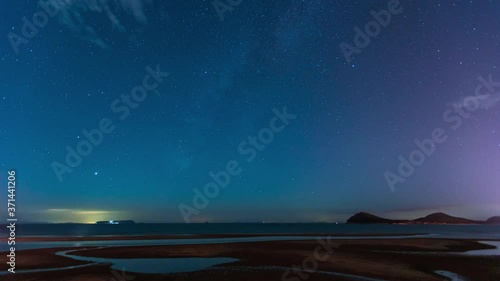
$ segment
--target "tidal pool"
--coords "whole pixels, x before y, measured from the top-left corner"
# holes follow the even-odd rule
[[[189,272],[197,271],[212,267],[212,266],[224,264],[236,261],[238,259],[224,257],[204,258],[197,257],[181,258],[140,258],[126,259],[108,258],[86,257],[68,254],[76,250],[59,252],[58,255],[70,258],[77,260],[98,263],[111,263],[113,269],[121,271],[140,273],[155,274]]]
[[[487,255],[496,256],[500,256],[500,241],[477,241],[480,243],[494,246],[496,247],[495,249],[475,250],[465,252],[466,255],[483,256]]]
[[[445,271],[439,270],[441,271],[436,271],[434,272],[440,275],[448,278],[452,280],[450,281],[469,281],[469,280],[459,275],[452,272],[446,271]]]

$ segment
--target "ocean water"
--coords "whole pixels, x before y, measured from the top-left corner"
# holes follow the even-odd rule
[[[118,225],[72,224],[28,224],[16,226],[17,237],[28,236],[114,236],[137,235],[165,235],[174,234],[179,235],[214,234],[263,234],[259,237],[220,238],[169,239],[155,240],[122,240],[84,241],[21,242],[15,245],[18,250],[60,247],[78,247],[83,249],[90,247],[134,246],[153,245],[174,245],[207,244],[287,240],[299,240],[316,239],[316,236],[301,236],[301,234],[341,234],[347,236],[341,237],[333,237],[332,239],[391,239],[414,237],[433,238],[470,238],[480,240],[487,240],[483,243],[494,245],[498,249],[475,251],[470,251],[469,255],[500,255],[500,241],[490,241],[494,239],[500,240],[500,226],[476,225],[374,225],[334,224],[255,224],[140,224]],[[174,259],[170,258],[152,259],[108,259],[89,257],[69,256],[67,251],[58,253],[74,259],[95,262],[109,262],[116,271],[127,267],[127,271],[142,273],[165,273],[184,272],[200,270],[216,265],[234,261],[230,258],[218,258],[214,259],[200,258]],[[458,281],[466,280],[454,273],[440,270],[438,273]],[[1,237],[7,237],[7,229],[4,224],[0,229]],[[7,244],[3,242],[0,246],[0,252],[7,251]],[[359,276],[352,276],[360,280],[379,280],[366,278]],[[325,274],[345,276],[341,273],[326,272]],[[371,234],[387,234],[392,236],[368,236]],[[279,234],[295,234],[293,236],[279,236]],[[42,269],[28,272],[42,272],[48,270]],[[277,236],[266,236],[266,234],[278,234]],[[57,268],[52,270],[61,270],[69,268]],[[360,234],[366,237],[351,236]],[[404,234],[420,234],[407,236]]]
[[[355,235],[364,234],[406,234],[410,233],[429,234],[434,234],[442,237],[455,238],[494,239],[500,239],[500,225],[492,225],[392,225],[374,224],[368,225],[346,224],[275,224],[253,223],[215,224],[164,224],[136,223],[138,224],[108,225],[84,224],[20,224],[16,226],[16,237],[29,236],[114,236],[137,235],[167,235],[171,234],[180,235],[211,234],[318,234],[322,233]],[[1,225],[0,230],[0,237],[8,236],[6,225]]]
[[[288,241],[299,240],[314,240],[318,238],[327,239],[327,236],[301,236],[297,235],[291,236],[264,236],[248,237],[204,238],[178,239],[134,239],[122,240],[118,239],[108,240],[97,240],[87,241],[83,240],[73,241],[49,241],[27,242],[16,243],[16,250],[22,250],[48,248],[75,247],[103,247],[126,246],[156,246],[175,245],[214,244],[227,243],[250,242]],[[334,236],[329,239],[349,239],[353,240],[358,239],[387,239],[410,238],[432,238],[433,235],[424,235],[416,235],[376,236]],[[7,243],[0,244],[0,251],[6,251],[10,248]]]

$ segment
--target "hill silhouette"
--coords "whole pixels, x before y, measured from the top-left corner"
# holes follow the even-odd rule
[[[468,219],[457,217],[452,216],[444,213],[438,212],[439,213],[434,213],[427,216],[412,221],[413,223],[432,224],[480,224],[485,222],[480,221],[476,221]]]
[[[395,220],[381,217],[365,212],[359,212],[349,218],[345,223],[354,224],[500,224],[500,216],[492,217],[485,221],[472,220],[464,218],[452,216],[445,213],[440,212],[431,214],[424,217],[419,218],[412,220]]]
[[[380,217],[369,213],[363,212],[359,212],[347,220],[347,223],[366,224],[371,224],[376,223],[387,224],[402,223],[406,223],[409,221],[405,220],[393,220],[385,218]]]
[[[500,226],[500,216],[496,216],[492,217],[486,220],[486,223],[489,224],[499,224]]]

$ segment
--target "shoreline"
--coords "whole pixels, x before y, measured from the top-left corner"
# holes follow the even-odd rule
[[[384,233],[362,234],[336,233],[333,234],[325,233],[287,234],[276,233],[266,234],[264,233],[260,234],[250,233],[248,234],[243,233],[239,234],[198,234],[164,235],[106,235],[98,236],[100,235],[88,236],[20,236],[16,237],[16,241],[21,242],[60,242],[83,241],[103,241],[126,240],[152,240],[175,239],[200,239],[223,238],[243,238],[266,237],[322,237],[326,236],[337,237],[391,237],[406,236],[429,235],[428,233]],[[7,238],[0,238],[0,242],[6,242]]]
[[[309,273],[314,280],[331,280],[326,272],[338,273],[376,279],[405,281],[422,280],[434,281],[443,280],[434,272],[439,270],[452,272],[473,280],[500,280],[500,261],[499,257],[457,255],[469,251],[495,248],[482,244],[475,239],[413,238],[390,238],[388,239],[333,239],[328,242],[335,246],[335,250],[326,262],[318,262],[318,268],[315,272]],[[183,276],[184,280],[222,280],[226,278],[240,280],[249,276],[254,276],[256,280],[281,280],[283,270],[269,270],[269,268],[290,268],[295,265],[300,265],[304,259],[312,256],[318,242],[314,240],[296,240],[292,241],[245,242],[210,244],[142,246],[86,247],[85,249],[76,247],[36,249],[28,250],[20,250],[16,270],[58,268],[70,266],[81,266],[88,263],[57,255],[56,253],[63,251],[71,251],[71,254],[81,257],[91,257],[111,259],[143,259],[196,257],[205,258],[230,257],[238,261],[193,272],[181,273],[170,273],[165,276]],[[112,276],[111,264],[95,264],[73,269],[21,274],[25,280],[65,280],[71,276],[75,280],[109,280]],[[134,272],[135,280],[170,280],[162,274],[145,274]],[[2,275],[5,281],[16,280],[14,275]],[[484,279],[472,279],[479,270]],[[346,277],[339,276],[337,280],[353,280]],[[214,235],[220,239],[222,235]]]

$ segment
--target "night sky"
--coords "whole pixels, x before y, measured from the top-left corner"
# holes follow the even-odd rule
[[[500,82],[500,1],[402,1],[390,22],[362,48],[346,57],[340,47],[343,42],[356,49],[354,27],[362,29],[375,18],[369,12],[387,10],[389,1],[341,1],[319,0],[252,1],[220,0],[218,13],[212,1],[146,1],[120,0],[69,1],[29,38],[23,36],[23,16],[32,23],[34,14],[45,10],[35,1],[5,1],[1,4],[0,47],[0,150],[2,186],[6,186],[8,169],[17,170],[17,211],[20,222],[92,222],[98,220],[131,219],[144,222],[184,222],[178,204],[196,209],[198,213],[190,216],[190,222],[311,222],[344,220],[358,210],[387,216],[412,218],[436,211],[480,219],[500,214]],[[222,171],[234,160],[241,171],[200,211],[193,206],[194,189],[201,191],[213,180],[208,173]],[[406,159],[418,147],[414,141],[432,138],[436,128],[446,140],[429,147],[433,151],[410,176],[398,173],[399,155]],[[88,138],[81,131],[99,129],[103,118],[110,133],[103,133],[102,141],[73,168],[66,164],[67,146],[73,149]],[[268,134],[271,120],[280,127],[270,142],[249,153],[249,137]],[[121,100],[143,84],[144,78],[156,86],[139,102]],[[273,117],[284,110],[295,117],[285,121]],[[391,188],[386,178],[388,172],[400,180]],[[54,165],[70,170],[59,178]],[[472,98],[479,86],[482,99]],[[5,187],[0,199],[6,203],[7,193]],[[245,155],[238,148],[248,149]]]

